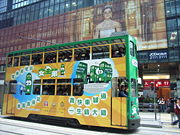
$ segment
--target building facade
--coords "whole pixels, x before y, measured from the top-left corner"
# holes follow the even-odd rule
[[[56,44],[91,39],[95,38],[108,37],[114,32],[126,31],[133,36],[137,38],[137,42],[139,61],[140,77],[145,77],[153,79],[162,79],[169,80],[169,82],[173,81],[180,76],[180,67],[179,63],[180,59],[180,46],[179,42],[180,38],[180,0],[105,0],[0,0],[0,76],[0,91],[2,91],[4,84],[4,80],[6,57],[6,53],[13,51],[32,48]]]

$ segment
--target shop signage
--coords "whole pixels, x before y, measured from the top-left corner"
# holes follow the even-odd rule
[[[150,51],[148,55],[149,56],[149,60],[161,60],[169,58],[168,57],[168,52],[165,50],[159,50],[155,51]]]
[[[155,83],[155,86],[158,87],[170,87],[170,81],[168,80],[144,80],[143,82],[145,83],[143,84],[145,88],[146,87],[150,87],[152,83]]]

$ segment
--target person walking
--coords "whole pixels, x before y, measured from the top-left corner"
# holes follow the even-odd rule
[[[179,121],[179,129],[180,127],[180,98],[176,101],[176,105],[174,106],[174,110],[176,115],[178,119],[179,120],[177,120],[173,122],[172,121],[172,125],[176,125]]]
[[[171,98],[170,101],[169,106],[170,110],[169,110],[171,117],[171,122],[175,121],[176,120],[176,116],[174,110],[174,106],[176,101],[175,98]]]

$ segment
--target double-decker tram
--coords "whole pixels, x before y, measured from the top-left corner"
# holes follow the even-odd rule
[[[138,92],[137,88],[138,70],[136,45],[136,41],[131,35],[122,35],[124,36],[119,36],[68,43],[53,45],[37,48],[12,52],[7,55],[7,63],[5,85],[2,114],[19,117],[32,118],[52,118],[58,121],[63,120],[67,123],[72,124],[76,124],[92,126],[107,127],[121,129],[137,129],[140,125],[140,121],[138,105]]]

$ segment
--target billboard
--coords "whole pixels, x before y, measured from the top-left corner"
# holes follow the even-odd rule
[[[126,31],[137,39],[137,44],[138,50],[146,50],[167,48],[166,27],[165,23],[164,0],[114,0],[113,2],[109,2],[99,5],[83,8],[62,14],[57,15],[45,18],[19,25],[3,29],[0,29],[0,53],[0,61],[2,64],[4,54],[8,52],[17,50],[40,47],[53,44],[77,41],[97,38],[101,38],[110,36],[113,32],[117,32]],[[41,42],[43,41],[49,41],[47,42]]]

